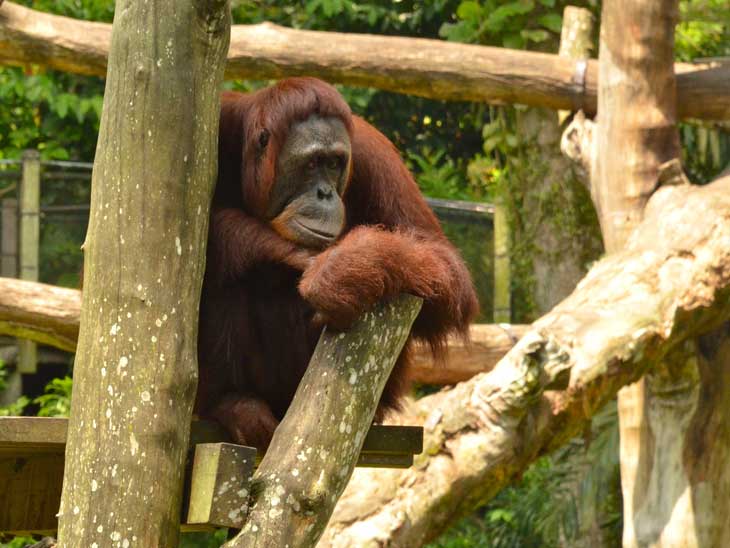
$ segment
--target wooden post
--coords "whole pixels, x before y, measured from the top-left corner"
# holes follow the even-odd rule
[[[20,188],[20,237],[19,272],[21,280],[38,281],[39,272],[40,206],[40,156],[38,150],[27,150],[23,152],[22,162],[22,178]],[[31,374],[36,372],[37,366],[37,344],[26,339],[19,339],[17,369],[22,374]]]
[[[507,214],[507,208],[498,200],[495,204],[493,220],[494,232],[494,284],[493,317],[493,323],[511,323],[511,275],[509,250],[510,244],[510,229]]]
[[[62,499],[59,514],[59,547],[173,547],[178,545],[184,471],[197,378],[196,346],[199,298],[204,270],[209,208],[217,170],[217,132],[220,108],[219,95],[229,38],[230,12],[227,0],[120,0],[116,4],[101,126],[94,165],[89,226],[85,243],[84,286],[79,339],[74,369],[73,400],[68,432]]]
[[[572,6],[566,6],[564,10],[559,51],[559,56],[576,60],[573,80],[576,87],[576,96],[578,100],[572,110],[576,111],[585,107],[583,98],[587,73],[587,61],[590,57],[593,47],[594,18],[589,9]],[[559,123],[562,124],[571,112],[562,110],[558,114]]]

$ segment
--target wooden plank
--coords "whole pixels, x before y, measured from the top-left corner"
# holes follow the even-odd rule
[[[57,514],[60,502],[64,463],[63,454],[39,454],[31,456],[9,456],[0,454],[0,532],[11,532],[15,534],[34,533],[49,533],[57,528]]]
[[[56,530],[63,475],[63,464],[68,422],[65,418],[20,417],[0,417],[0,532],[46,534]],[[205,421],[193,421],[191,428],[191,446],[196,449],[190,460],[186,480],[185,499],[181,529],[186,530],[210,530],[216,527],[239,527],[244,517],[240,511],[243,506],[241,495],[248,492],[256,456],[256,449],[231,444],[225,431],[216,423]],[[365,438],[357,466],[365,467],[407,468],[412,465],[414,455],[422,452],[422,427],[373,425]]]
[[[11,452],[15,454],[64,453],[68,419],[64,418],[29,417],[0,417],[0,453]],[[422,428],[417,426],[403,426],[373,425],[366,436],[362,448],[362,453],[384,453],[417,454],[422,452]],[[191,428],[191,445],[206,443],[230,442],[230,440],[225,431],[216,423],[198,420],[193,422]]]
[[[226,443],[197,444],[193,461],[190,484],[190,495],[186,523],[191,524],[203,524],[224,527],[241,528],[246,514],[242,511],[246,506],[250,491],[251,480],[257,451],[253,448]]]
[[[404,426],[372,425],[365,438],[362,449],[363,453],[407,454],[420,454],[423,450],[423,428],[419,426]]]

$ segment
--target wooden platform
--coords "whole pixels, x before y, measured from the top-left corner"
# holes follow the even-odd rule
[[[0,533],[21,534],[25,533],[48,534],[57,528],[56,514],[60,503],[64,463],[64,455],[68,420],[60,418],[13,417],[0,417]],[[257,458],[255,449],[230,443],[225,433],[217,424],[203,421],[193,421],[191,431],[191,451],[186,477],[185,500],[181,525],[185,530],[203,530],[219,527],[239,528],[243,521],[241,494],[247,494],[252,474]],[[412,464],[414,455],[421,452],[423,431],[421,427],[385,426],[373,425],[366,437],[357,466],[407,468]],[[225,489],[219,489],[223,482],[227,483]],[[235,477],[235,485],[231,484],[231,477]],[[230,493],[221,497],[221,492]]]

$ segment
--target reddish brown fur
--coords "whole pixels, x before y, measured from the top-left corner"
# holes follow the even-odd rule
[[[220,124],[219,176],[211,213],[207,267],[201,304],[199,347],[200,376],[197,405],[198,413],[221,421],[239,442],[266,447],[277,421],[282,419],[317,342],[322,322],[343,328],[378,301],[406,291],[424,298],[424,306],[414,325],[411,337],[428,341],[436,352],[442,350],[448,333],[465,333],[478,308],[469,274],[455,249],[445,238],[436,219],[394,146],[378,130],[352,114],[334,87],[312,78],[293,78],[251,95],[224,93]],[[304,120],[312,114],[341,118],[353,142],[350,180],[344,197],[347,224],[337,244],[317,255],[299,247],[276,232],[263,218],[275,174],[276,157],[293,122]],[[405,387],[404,375],[408,352],[407,344],[384,391],[377,416],[396,406]]]

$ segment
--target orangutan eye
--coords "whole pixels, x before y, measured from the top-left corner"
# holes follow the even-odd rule
[[[340,170],[341,168],[342,163],[340,158],[336,156],[331,156],[326,159],[326,167],[331,170]]]

